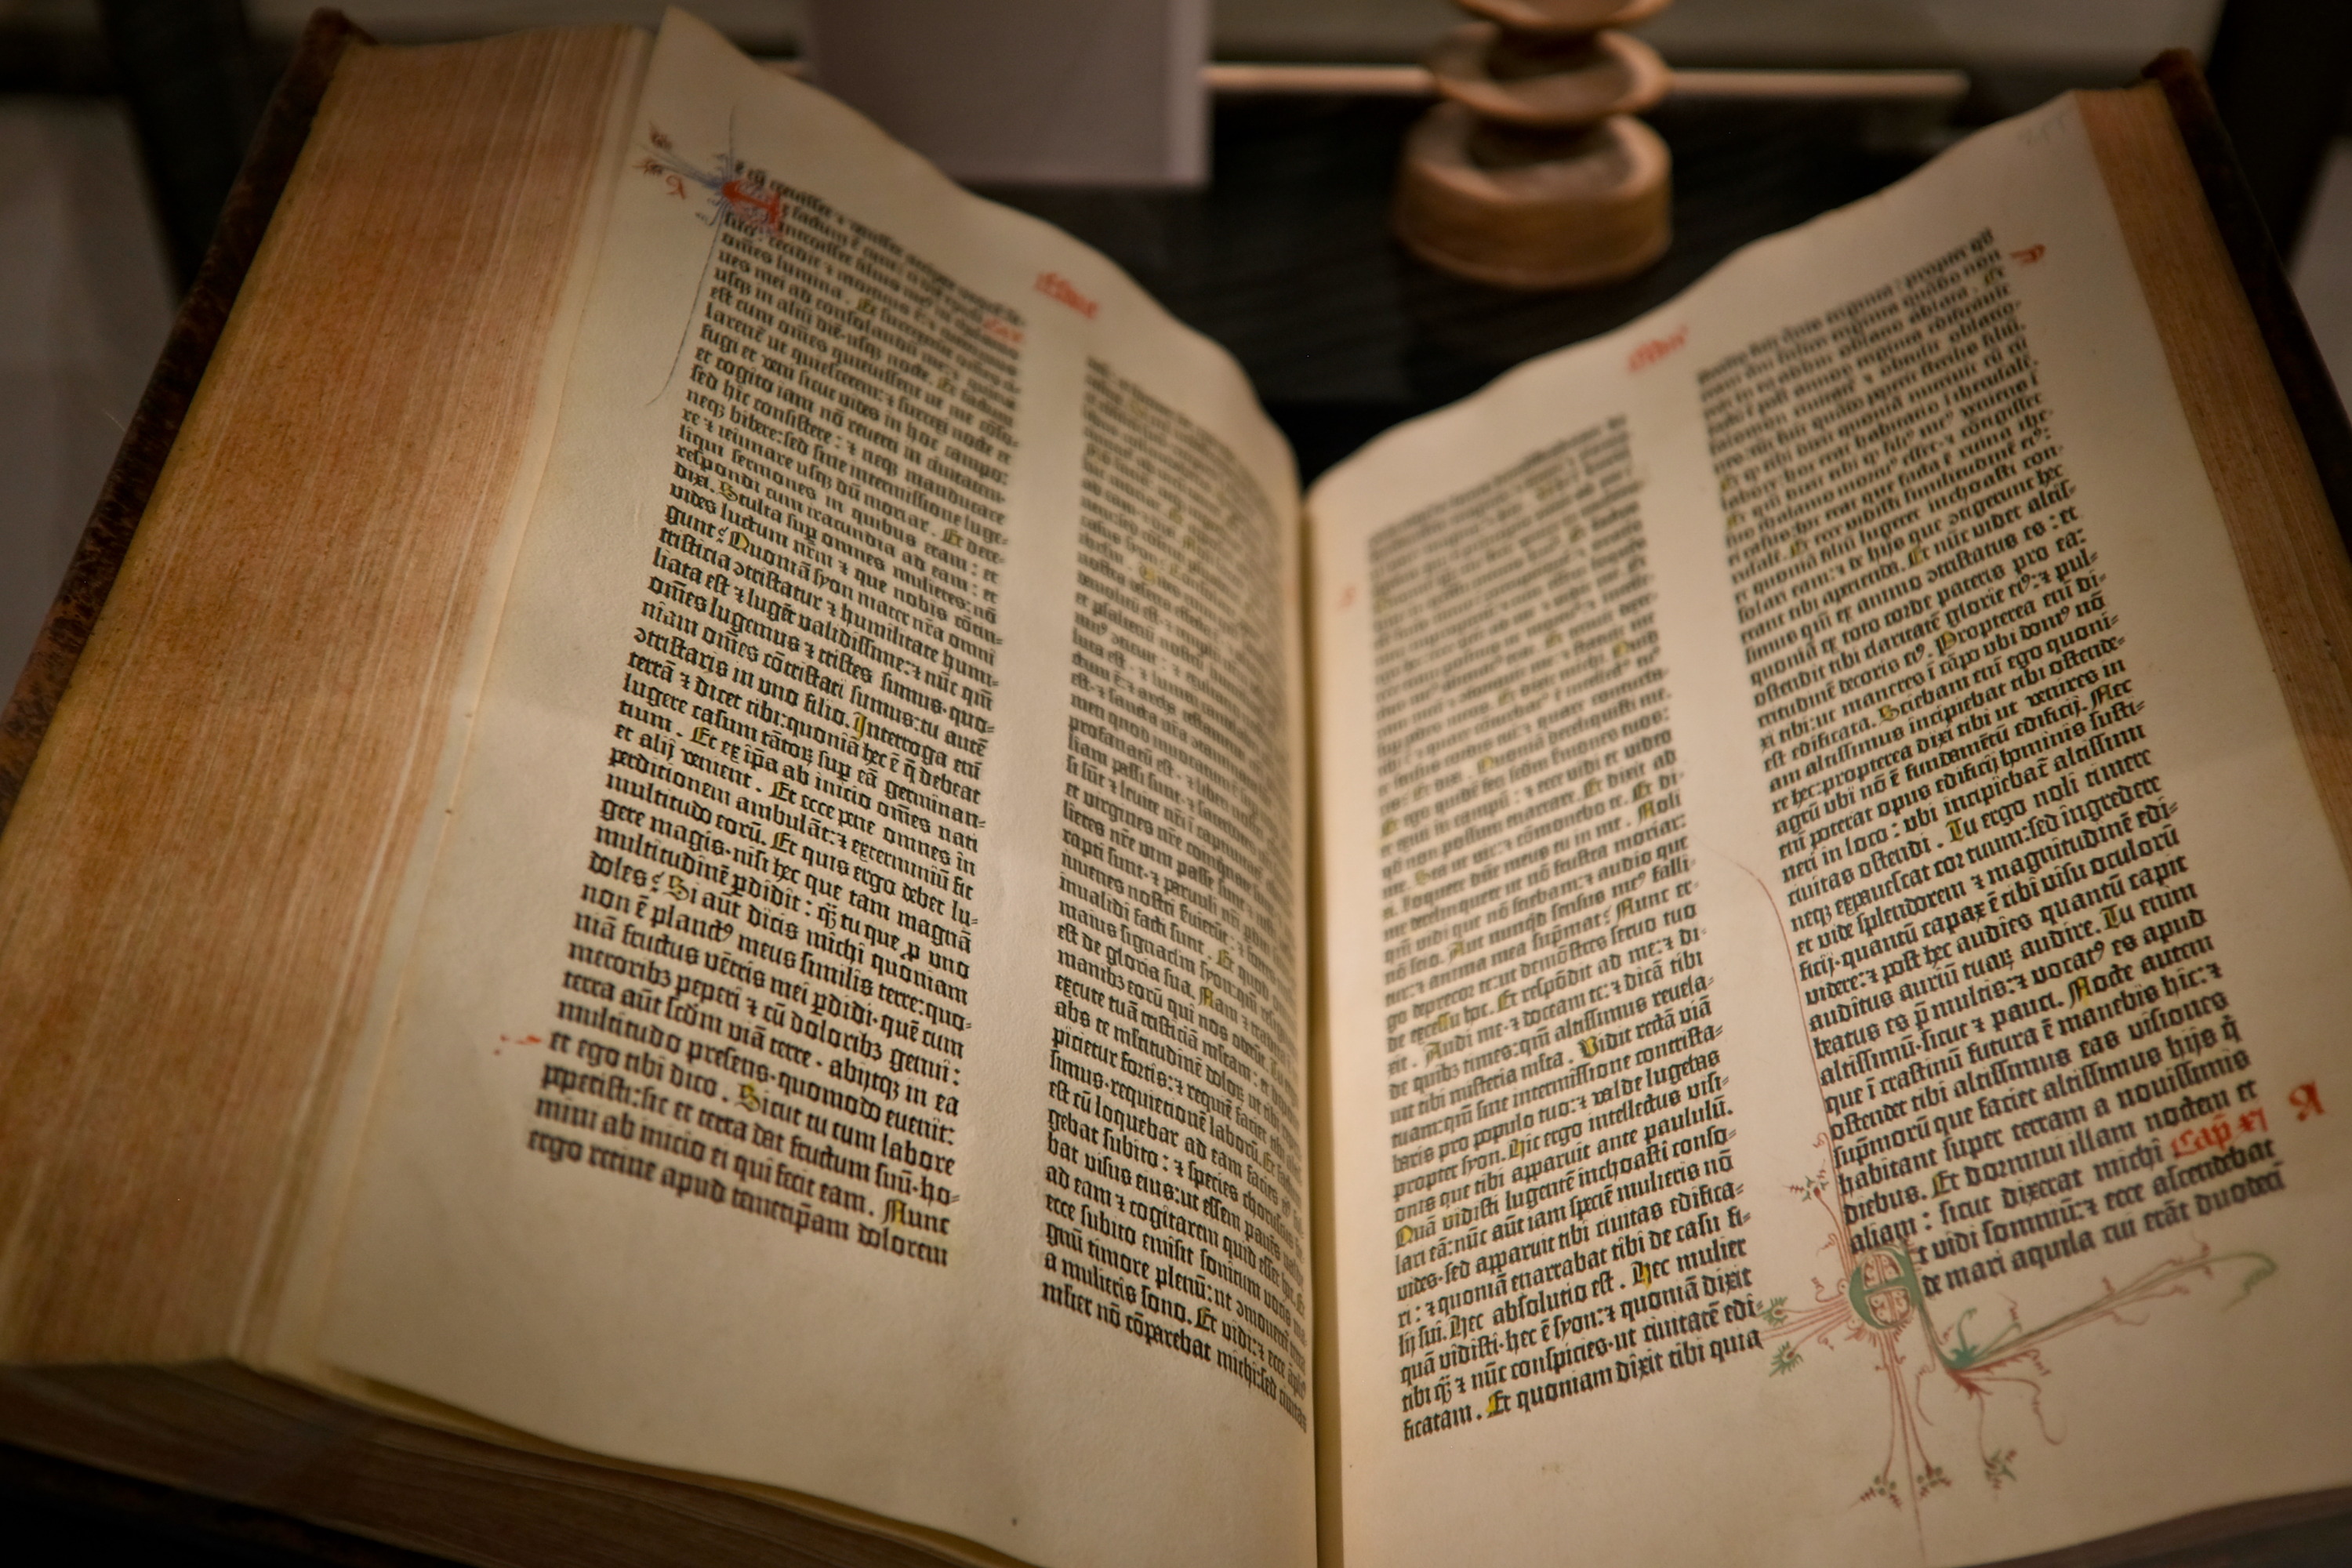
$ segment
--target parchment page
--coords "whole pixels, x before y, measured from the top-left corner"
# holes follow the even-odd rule
[[[2240,1500],[2343,1483],[2352,1468],[2347,1346],[2329,1331],[2350,1268],[2336,1079],[2352,904],[2075,110],[2063,103],[1979,137],[1885,195],[1746,251],[1671,306],[1382,440],[1310,496],[1329,952],[1343,1544],[1350,1563],[1543,1561],[1962,1562],[2005,1557]]]
[[[971,198],[837,104],[760,69],[674,12],[654,50],[541,499],[526,539],[374,1110],[319,1352],[337,1368],[545,1436],[623,1458],[780,1487],[1044,1562],[1303,1562],[1313,1549],[1304,1241],[1301,751],[1294,479],[1287,455],[1223,353],[1176,325],[1103,259],[1032,220]]]

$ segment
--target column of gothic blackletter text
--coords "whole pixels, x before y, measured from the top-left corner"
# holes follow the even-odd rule
[[[2013,1554],[2340,1476],[2343,1351],[2323,1326],[2344,1284],[2342,1162],[2319,1096],[2345,996],[2346,888],[2077,116],[2064,104],[1980,140],[1890,195],[1756,248],[1668,308],[1389,440],[1311,495],[1331,975],[1343,1510],[1350,1561],[1971,1561]]]

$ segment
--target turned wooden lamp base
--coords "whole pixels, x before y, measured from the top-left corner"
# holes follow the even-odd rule
[[[1629,114],[1614,114],[1590,127],[1564,133],[1518,131],[1480,119],[1458,101],[1437,105],[1408,133],[1391,221],[1399,239],[1418,257],[1439,268],[1489,285],[1530,290],[1593,286],[1632,276],[1660,258],[1670,240],[1670,155],[1657,134]]]

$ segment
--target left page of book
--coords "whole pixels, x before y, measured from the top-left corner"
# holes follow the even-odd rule
[[[1237,369],[1087,248],[1032,220],[970,197],[845,109],[749,61],[676,12],[655,47],[538,510],[523,545],[464,778],[404,988],[314,1353],[326,1367],[594,1453],[765,1487],[1034,1561],[1303,1563],[1313,1551],[1303,1131],[1302,732],[1293,470]]]

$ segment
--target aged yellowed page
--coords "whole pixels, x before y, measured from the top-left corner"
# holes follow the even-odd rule
[[[336,1242],[405,966],[464,765],[508,587],[553,441],[562,388],[573,359],[581,319],[605,231],[613,165],[623,149],[651,40],[639,29],[623,27],[605,41],[617,59],[597,133],[589,198],[576,216],[570,264],[562,270],[559,313],[534,380],[517,389],[529,405],[527,459],[514,479],[483,592],[466,626],[459,700],[446,706],[445,740],[436,760],[425,830],[406,848],[404,867],[384,879],[394,901],[384,957],[370,978],[365,1012],[351,1059],[318,1076],[317,1089],[328,1101],[314,1152],[304,1150],[303,1189],[282,1199],[289,1236],[278,1256],[252,1272],[236,1343],[240,1359],[309,1381],[332,1381],[333,1373],[312,1355]],[[400,68],[430,62],[397,47],[360,58]],[[560,48],[578,45],[550,33],[534,41]],[[503,335],[492,320],[480,325],[485,335]]]
[[[1746,252],[1673,305],[1376,444],[1310,497],[1331,1030],[1343,1548],[1350,1564],[1451,1561],[1968,1562],[2003,1557],[2352,1477],[2352,1350],[2329,1331],[2351,1274],[2336,1049],[2351,1001],[2352,900],[2074,107],[2063,103],[1982,136],[1886,195]]]
[[[329,1366],[583,1449],[805,1493],[1041,1562],[1302,1563],[1313,1551],[1304,1174],[1302,742],[1293,470],[1236,369],[1089,251],[1029,219],[971,199],[838,105],[757,68],[676,12],[654,47],[538,507],[523,544],[457,802],[422,918],[316,1350]]]

